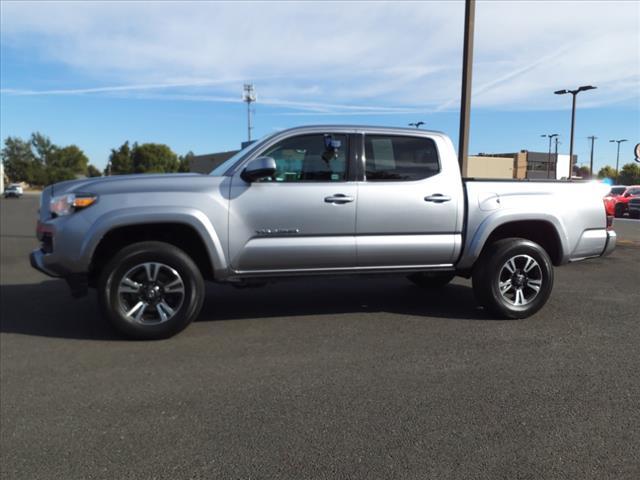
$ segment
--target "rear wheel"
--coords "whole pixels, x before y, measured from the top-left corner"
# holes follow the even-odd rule
[[[161,242],[140,242],[124,248],[106,265],[100,276],[98,287],[99,302],[103,313],[117,330],[128,337],[139,339],[156,339],[170,337],[187,327],[198,315],[202,307],[204,296],[204,283],[198,267],[186,253],[172,245]]]
[[[549,297],[552,290],[554,277],[552,263],[546,251],[536,243],[527,240],[516,238],[510,238],[497,241],[486,249],[474,268],[472,279],[473,287],[477,301],[495,315],[509,319],[525,318],[535,313],[544,306]]]
[[[419,272],[411,274],[407,278],[413,283],[424,288],[438,288],[443,287],[449,283],[455,277],[455,273],[451,272]]]

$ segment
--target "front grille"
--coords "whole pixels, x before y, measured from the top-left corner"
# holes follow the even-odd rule
[[[41,240],[41,249],[43,252],[48,254],[53,252],[53,238],[51,234],[49,233],[44,233]]]

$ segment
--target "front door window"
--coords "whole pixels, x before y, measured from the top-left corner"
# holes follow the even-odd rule
[[[262,155],[271,157],[276,161],[277,171],[273,178],[265,181],[288,182],[342,182],[346,180],[347,170],[347,136],[340,134],[312,134],[293,137],[284,140],[267,149]]]

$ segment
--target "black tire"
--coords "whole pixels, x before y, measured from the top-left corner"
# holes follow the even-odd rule
[[[546,251],[539,245],[528,240],[517,238],[508,238],[497,241],[485,249],[473,270],[472,281],[475,296],[478,303],[500,318],[515,319],[525,318],[532,315],[542,308],[547,301],[552,291],[554,278],[553,265]],[[535,264],[527,274],[524,270],[529,266],[528,258],[533,259]],[[512,285],[505,293],[500,292],[502,284],[505,288]],[[513,265],[506,265],[511,260],[515,260]],[[539,282],[539,290],[535,292]],[[512,266],[515,271],[511,273]]]
[[[407,276],[408,280],[409,280],[416,285],[423,288],[440,288],[446,286],[455,277],[455,273],[451,272],[417,272]]]
[[[625,212],[625,208],[623,204],[617,204],[615,207],[614,212],[615,218],[621,218],[623,217]]]
[[[122,249],[108,263],[101,272],[98,283],[98,299],[102,312],[115,329],[129,338],[151,340],[171,337],[186,328],[199,314],[203,304],[205,293],[203,278],[197,266],[185,252],[174,246],[163,242],[149,241],[132,244]],[[119,293],[120,288],[127,288],[123,282],[126,274],[128,278],[139,278],[139,288],[129,288],[136,291]],[[142,315],[140,319],[135,319],[133,314],[127,315],[127,309],[133,305],[131,312],[141,301],[144,308],[139,308],[136,312]],[[150,276],[154,271],[156,276],[150,280]],[[150,265],[151,273],[144,266]],[[169,305],[169,309],[158,303]],[[154,323],[154,317],[158,317]]]

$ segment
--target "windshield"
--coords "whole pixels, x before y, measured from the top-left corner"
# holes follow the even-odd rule
[[[611,190],[610,195],[620,195],[625,192],[626,187],[613,187]]]
[[[216,176],[223,176],[227,170],[233,166],[234,164],[261,145],[272,135],[269,135],[247,146],[243,149],[238,152],[211,171],[209,175]]]

